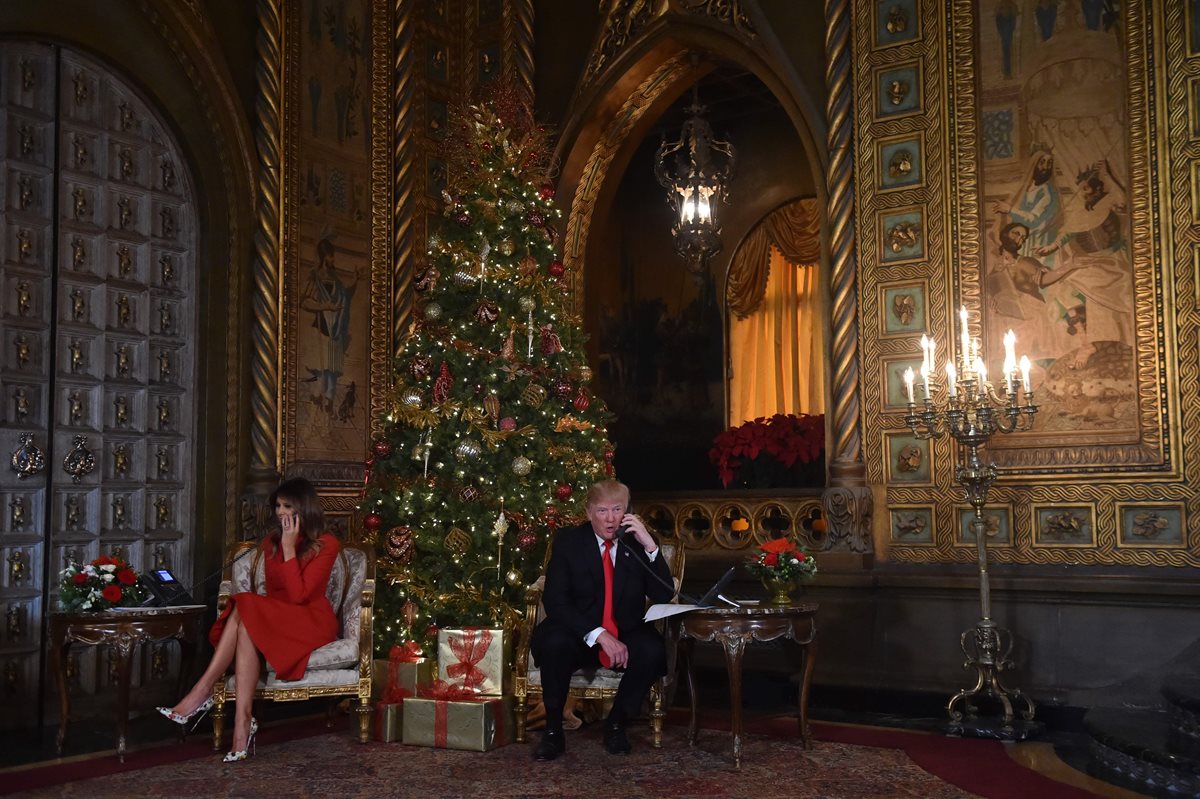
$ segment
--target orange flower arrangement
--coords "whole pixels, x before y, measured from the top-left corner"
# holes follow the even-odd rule
[[[748,571],[758,577],[808,580],[815,576],[817,569],[816,561],[793,541],[787,538],[773,538],[761,544],[758,553],[747,560],[746,565]]]

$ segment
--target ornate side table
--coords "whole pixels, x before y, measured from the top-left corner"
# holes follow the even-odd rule
[[[812,748],[807,714],[809,694],[816,652],[816,631],[815,616],[819,606],[814,603],[799,603],[789,606],[758,605],[742,607],[718,607],[695,610],[679,616],[679,632],[691,701],[691,718],[688,735],[690,744],[695,745],[698,733],[697,696],[693,666],[694,641],[717,641],[724,649],[730,689],[731,713],[731,728],[735,763],[740,768],[742,745],[742,658],[746,646],[755,642],[767,642],[781,639],[789,641],[799,647],[803,662],[799,693],[798,719],[803,748]]]
[[[56,741],[58,755],[62,754],[69,724],[70,700],[66,674],[67,654],[73,643],[110,646],[117,662],[118,680],[117,725],[117,752],[122,763],[126,748],[126,736],[132,656],[137,644],[179,639],[182,652],[180,678],[191,672],[197,645],[201,638],[201,624],[204,606],[186,606],[119,611],[68,613],[52,613],[49,618],[49,640],[57,681],[61,711],[60,727]]]

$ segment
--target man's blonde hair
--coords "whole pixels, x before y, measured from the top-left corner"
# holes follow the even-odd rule
[[[630,495],[629,488],[624,484],[614,479],[608,479],[596,483],[589,489],[586,499],[586,506],[588,507],[606,500],[622,499],[627,509],[629,505]]]

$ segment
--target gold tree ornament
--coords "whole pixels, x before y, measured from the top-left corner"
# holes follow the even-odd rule
[[[531,383],[522,391],[521,398],[524,403],[536,409],[540,407],[545,401],[548,395],[547,391],[544,387],[537,384]]]
[[[387,532],[385,542],[387,554],[399,565],[406,565],[410,563],[414,555],[415,540],[412,529],[407,526],[397,526]]]
[[[472,540],[469,534],[460,528],[456,527],[452,527],[447,534],[444,543],[445,549],[449,552],[461,558],[467,554],[472,548]]]

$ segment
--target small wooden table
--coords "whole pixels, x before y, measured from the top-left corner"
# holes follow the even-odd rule
[[[52,613],[49,618],[48,630],[61,707],[60,727],[56,741],[58,755],[62,754],[69,724],[70,700],[66,674],[67,654],[73,643],[110,646],[117,663],[118,683],[117,724],[117,752],[122,763],[125,752],[132,656],[137,644],[179,639],[182,651],[180,681],[191,670],[201,633],[200,629],[204,606],[152,608],[123,611]]]
[[[742,660],[745,647],[753,642],[766,642],[782,639],[790,641],[800,648],[803,663],[799,694],[798,720],[804,749],[812,748],[807,714],[809,694],[816,651],[816,631],[815,616],[819,606],[814,603],[798,603],[790,606],[758,605],[739,607],[716,607],[694,610],[680,616],[680,639],[686,664],[686,673],[691,699],[691,718],[688,735],[690,744],[695,745],[698,732],[697,699],[692,652],[695,641],[716,641],[723,646],[728,674],[731,706],[731,728],[735,763],[739,768],[742,749]]]

